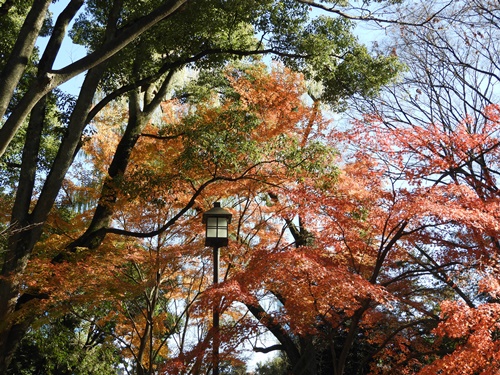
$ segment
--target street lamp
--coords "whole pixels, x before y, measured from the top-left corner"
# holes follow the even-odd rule
[[[218,285],[220,255],[219,257],[219,247],[226,246],[228,245],[228,224],[231,222],[232,214],[220,207],[220,202],[215,202],[213,208],[203,214],[202,223],[206,225],[206,235],[205,246],[209,246],[213,247],[213,261],[214,265],[213,284]],[[218,302],[214,303],[213,316],[213,327],[214,331],[213,342],[213,375],[219,375],[219,348],[220,344],[219,339],[219,303]]]

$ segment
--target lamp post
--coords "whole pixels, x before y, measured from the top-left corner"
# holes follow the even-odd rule
[[[205,246],[209,246],[213,247],[213,263],[214,267],[213,284],[217,285],[219,281],[219,263],[220,259],[219,254],[219,247],[227,246],[228,242],[228,224],[231,222],[232,214],[220,207],[220,202],[215,202],[213,208],[203,214],[202,221],[206,226],[206,235]],[[219,375],[219,348],[220,344],[219,335],[219,302],[214,303],[213,314],[213,327],[214,331],[213,342],[213,375]]]

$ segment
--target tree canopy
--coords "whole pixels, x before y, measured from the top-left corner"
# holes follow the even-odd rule
[[[0,41],[0,172],[1,190],[0,373],[60,373],[212,374],[213,341],[220,342],[220,371],[227,374],[244,374],[249,352],[281,352],[281,358],[255,371],[288,371],[294,374],[468,374],[498,372],[498,165],[499,111],[496,88],[498,76],[496,56],[498,7],[488,0],[423,2],[387,1],[231,0],[58,0],[62,11],[53,17],[51,1],[6,1],[0,3],[0,24],[5,32]],[[201,216],[217,200],[232,213],[229,244],[221,254],[220,284],[212,285],[212,253],[205,245]],[[86,48],[85,56],[60,68],[53,68],[65,37]],[[356,36],[358,26],[385,28],[385,37],[367,47]],[[59,86],[80,74],[85,74],[78,93],[65,93]],[[220,313],[220,327],[212,326],[212,311]],[[43,36],[48,44],[43,48],[36,41]]]

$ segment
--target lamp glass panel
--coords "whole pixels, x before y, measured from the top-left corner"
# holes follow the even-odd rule
[[[208,217],[206,225],[206,234],[207,238],[228,238],[228,219],[219,217]]]
[[[216,238],[217,236],[217,218],[213,217],[214,218],[208,218],[207,221],[206,228],[207,238]]]
[[[226,238],[228,237],[227,228],[228,224],[227,223],[227,219],[225,218],[219,218],[218,221],[218,238]]]

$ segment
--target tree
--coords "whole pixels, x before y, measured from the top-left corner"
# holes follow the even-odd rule
[[[70,234],[78,239],[92,219],[93,209],[78,213],[82,195],[92,202],[106,184],[105,172],[113,162],[115,148],[122,140],[114,124],[122,118],[125,109],[114,107],[107,109],[101,121],[95,121],[98,131],[83,147],[88,156],[83,159],[89,173],[75,173],[65,185],[65,193],[60,202],[61,208],[72,208],[70,219],[53,214],[47,224],[48,228],[28,267],[23,285],[49,297],[37,311],[50,311],[56,314],[72,314],[94,326],[106,337],[117,344],[127,365],[138,374],[153,373],[163,366],[171,373],[188,369],[198,373],[206,368],[212,331],[209,325],[210,295],[205,289],[210,284],[206,250],[202,244],[200,213],[217,197],[234,197],[241,189],[255,195],[271,186],[279,187],[315,171],[324,164],[329,166],[332,151],[316,142],[311,128],[322,122],[314,107],[303,104],[305,86],[301,76],[278,66],[270,73],[263,64],[228,68],[218,84],[218,95],[197,96],[186,103],[173,100],[162,103],[163,119],[156,124],[147,124],[130,158],[131,166],[123,176],[108,186],[117,190],[112,219],[116,227],[93,252],[82,246],[67,249],[67,242],[60,239]],[[222,361],[236,367],[242,361],[235,349],[249,332],[235,333],[238,327],[247,325],[247,314],[237,307],[225,306],[223,323],[226,331]],[[182,218],[175,218],[183,208],[185,212]],[[305,137],[312,137],[306,145],[301,142]],[[191,210],[185,209],[196,198]]]
[[[264,290],[276,301],[273,309],[265,308],[260,298],[246,304],[249,309],[275,336],[280,344],[273,349],[285,350],[290,361],[292,372],[297,374],[318,373],[368,373],[368,366],[377,364],[375,357],[383,350],[402,341],[418,349],[418,338],[409,341],[405,335],[413,329],[417,330],[436,321],[436,316],[430,312],[427,318],[418,311],[426,311],[419,305],[430,303],[428,298],[419,303],[421,294],[409,288],[413,273],[398,274],[396,263],[408,257],[400,244],[408,241],[403,220],[408,213],[400,208],[404,201],[394,202],[391,194],[382,190],[380,176],[361,164],[340,172],[341,180],[329,185],[323,177],[319,183],[311,181],[307,188],[298,190],[295,205],[285,211],[283,220],[300,211],[302,228],[296,234],[305,233],[304,226],[308,222],[307,231],[314,241],[308,244],[298,236],[292,238],[298,246],[285,242],[259,246],[259,251],[252,251],[248,266],[235,277],[240,286],[256,297]],[[391,312],[390,305],[398,308]],[[293,228],[294,224],[289,221],[288,226]]]
[[[402,29],[395,52],[402,58],[408,58],[409,74],[391,93],[367,108],[374,111],[355,123],[351,132],[330,138],[355,147],[354,161],[341,172],[340,184],[314,181],[298,190],[295,201],[300,209],[288,210],[284,217],[297,244],[306,247],[294,253],[286,251],[288,244],[262,246],[262,253],[249,261],[255,265],[241,275],[241,284],[257,295],[264,289],[276,300],[277,310],[267,311],[255,302],[248,307],[281,343],[273,349],[285,350],[294,365],[299,365],[301,356],[306,357],[307,347],[330,347],[333,354],[328,359],[337,373],[367,373],[370,369],[376,373],[392,373],[399,371],[430,373],[472,373],[497,371],[496,348],[497,317],[496,294],[497,210],[497,154],[498,111],[492,89],[496,76],[496,62],[490,58],[487,46],[495,39],[495,24],[490,22],[497,12],[489,4],[476,2],[470,8],[451,9],[425,29]],[[335,298],[328,302],[327,296],[333,285],[337,286]],[[276,204],[277,197],[273,191],[268,200]],[[448,40],[443,29],[456,33]],[[300,220],[294,223],[290,218],[300,212]],[[320,301],[325,303],[324,310],[317,309]],[[278,200],[291,198],[289,192]],[[341,258],[346,269],[338,267]],[[365,279],[374,285],[360,284]],[[354,346],[359,357],[352,356]],[[450,299],[462,302],[442,302]],[[310,367],[315,374],[318,367]],[[484,29],[474,26],[484,24]],[[426,52],[417,49],[423,46]]]
[[[13,375],[22,374],[93,374],[97,373],[104,374],[116,374],[116,367],[118,363],[118,355],[110,340],[106,340],[104,336],[93,326],[89,324],[82,324],[78,318],[72,315],[67,315],[56,320],[48,320],[40,327],[35,327],[27,333],[13,359],[8,373]]]
[[[375,156],[387,166],[387,173],[393,180],[393,186],[408,185],[426,192],[427,202],[437,203],[447,224],[434,230],[433,241],[422,241],[417,249],[420,263],[428,269],[440,269],[432,275],[440,283],[446,284],[453,289],[453,301],[442,300],[439,326],[433,333],[433,342],[440,342],[440,347],[429,353],[428,361],[438,358],[434,363],[422,369],[422,373],[467,373],[494,372],[499,369],[495,355],[496,331],[496,261],[498,234],[494,224],[496,220],[497,162],[498,97],[494,89],[498,76],[498,65],[491,52],[495,50],[498,28],[494,20],[498,15],[498,7],[486,1],[475,1],[466,4],[455,3],[424,29],[409,27],[396,28],[390,48],[409,68],[403,79],[384,94],[382,100],[373,102],[361,109],[374,113],[364,123],[362,149]],[[426,2],[425,6],[417,6],[419,10],[431,15],[438,3],[430,4]],[[468,279],[467,284],[463,281],[464,273]],[[444,264],[455,265],[446,269]]]
[[[423,64],[429,69],[440,69],[441,74],[427,74],[415,69],[410,73],[426,78],[415,82],[431,82],[428,98],[415,110],[406,109],[413,97],[385,97],[372,107],[373,112],[356,121],[347,133],[334,132],[324,141],[352,146],[355,152],[341,164],[345,166],[335,178],[303,179],[294,189],[274,190],[256,200],[241,200],[244,214],[240,221],[261,224],[240,229],[239,237],[253,240],[242,269],[220,289],[220,295],[245,303],[261,325],[274,334],[279,344],[269,348],[256,348],[261,351],[282,350],[286,352],[294,373],[437,373],[489,373],[498,371],[497,352],[497,275],[496,258],[498,230],[498,216],[496,191],[498,111],[497,105],[473,107],[474,102],[488,104],[490,99],[475,86],[470,87],[454,69],[467,64],[465,60],[439,64],[440,60]],[[437,43],[429,48],[429,55],[443,57],[439,52],[450,48]],[[451,88],[442,77],[459,79],[462,89]],[[441,40],[440,26],[426,38]],[[413,81],[409,79],[399,86],[407,92]],[[480,71],[475,63],[471,72],[475,77]],[[290,230],[291,238],[285,238],[283,227]],[[493,15],[484,6],[480,14]],[[467,104],[456,107],[458,100],[466,100]],[[267,203],[266,211],[257,207],[263,202]],[[274,303],[264,304],[263,294]],[[484,73],[487,77],[495,69],[487,68]],[[472,109],[472,114],[461,112],[461,108]],[[409,49],[419,44],[409,43]],[[414,58],[428,55],[414,54]]]
[[[498,110],[494,106],[484,115],[491,121],[484,124],[484,135],[459,132],[451,136],[432,125],[416,134],[415,129],[382,127],[377,118],[368,116],[355,124],[349,132],[336,134],[360,149],[330,181],[324,176],[320,179],[306,179],[294,189],[275,190],[270,194],[266,211],[258,208],[262,200],[246,204],[242,221],[262,224],[241,229],[240,238],[253,238],[239,271],[220,288],[220,295],[245,303],[257,320],[275,336],[280,344],[260,351],[282,350],[287,353],[293,373],[373,373],[416,372],[433,373],[445,363],[448,368],[463,371],[466,358],[473,355],[481,359],[469,364],[470,372],[496,369],[496,312],[495,271],[487,255],[495,252],[495,243],[488,238],[497,234],[497,199],[485,200],[465,183],[427,184],[428,179],[446,167],[454,169],[476,149],[490,150],[497,142]],[[488,293],[490,302],[486,305],[475,297],[480,290]],[[444,163],[439,152],[441,146],[454,152]],[[470,281],[481,278],[487,283],[481,289]],[[282,228],[289,228],[293,236],[287,241]],[[488,160],[496,161],[495,153],[488,150]],[[472,330],[464,337],[464,323]],[[442,302],[459,298],[462,303]],[[489,274],[485,278],[482,269],[487,266]],[[290,218],[300,215],[298,223]],[[442,304],[443,314],[438,313]]]
[[[174,73],[190,63],[202,70],[225,64],[228,59],[251,55],[270,53],[304,68],[311,67],[308,74],[320,80],[328,65],[323,58],[330,59],[330,74],[324,80],[326,91],[340,82],[334,76],[357,72],[361,82],[365,79],[373,84],[360,87],[353,81],[346,82],[353,88],[342,91],[340,97],[330,95],[330,99],[340,100],[351,94],[370,94],[393,77],[397,70],[394,58],[371,57],[361,45],[349,35],[353,23],[323,18],[308,24],[308,5],[299,1],[218,2],[208,1],[148,1],[139,5],[133,1],[70,0],[52,28],[44,28],[44,20],[50,1],[25,2],[7,1],[1,7],[2,22],[19,25],[9,29],[1,75],[3,83],[0,104],[3,125],[0,131],[0,155],[12,154],[14,136],[26,127],[20,166],[6,165],[20,169],[15,189],[4,191],[15,198],[4,208],[11,212],[8,219],[9,236],[2,257],[2,277],[0,281],[0,319],[2,323],[0,345],[0,370],[5,370],[16,347],[30,323],[30,319],[16,317],[28,301],[38,300],[48,297],[33,289],[28,292],[20,281],[34,250],[42,239],[50,216],[61,202],[61,191],[68,182],[66,177],[86,136],[92,132],[91,122],[105,105],[126,94],[129,101],[129,114],[126,127],[108,171],[93,217],[84,233],[69,244],[68,249],[70,253],[86,248],[95,250],[109,233],[133,235],[119,228],[112,228],[117,199],[115,185],[125,174],[135,145],[152,115],[171,90]],[[51,166],[45,172],[39,169],[42,133],[48,129],[45,124],[47,96],[63,83],[83,72],[87,72],[81,90],[73,105],[61,109],[60,138],[46,164]],[[88,46],[88,55],[56,71],[53,67],[68,26],[80,9],[84,9],[72,30],[73,39]],[[198,195],[212,180],[201,184],[193,197],[162,228],[135,236],[154,236],[166,230],[194,206]],[[48,30],[49,41],[39,60],[35,59],[34,47],[37,36]],[[316,51],[314,41],[324,41],[325,48]],[[95,102],[98,89],[106,96],[99,102]],[[363,69],[371,64],[384,69],[377,71]],[[26,69],[30,60],[37,66],[32,70]],[[64,259],[63,254],[54,261]],[[168,136],[176,135],[167,131]]]
[[[382,121],[371,118],[359,123],[353,132],[360,146],[359,159],[364,155],[371,155],[382,161],[387,178],[392,182],[389,186],[395,191],[402,193],[408,212],[402,239],[412,240],[404,246],[410,258],[401,256],[398,261],[405,271],[395,280],[429,273],[435,281],[432,294],[445,292],[439,284],[445,286],[454,298],[462,301],[458,306],[462,304],[473,310],[481,303],[476,296],[480,290],[477,284],[469,281],[485,277],[479,269],[489,263],[487,254],[495,252],[494,241],[488,240],[488,236],[496,236],[495,221],[496,214],[493,201],[486,201],[468,184],[468,180],[454,179],[446,173],[461,167],[465,159],[485,146],[497,143],[490,129],[498,127],[496,108],[489,108],[485,114],[490,120],[484,124],[485,134],[471,134],[466,131],[467,119],[458,125],[454,133],[450,134],[438,126],[430,125],[425,128],[397,127],[385,128]],[[438,299],[432,305],[425,299],[427,308],[420,308],[420,312],[427,311],[435,322],[429,326],[426,334],[436,347],[426,349],[426,362],[453,352],[456,343],[431,337],[442,330],[431,331],[432,326],[439,323],[436,310],[438,302],[444,307],[450,305],[442,302],[451,297],[437,295]],[[488,150],[488,160],[493,163],[496,158]],[[440,365],[437,360],[435,366],[430,367],[429,374]],[[441,153],[443,149],[453,151],[448,154]],[[456,361],[461,372],[465,371]],[[404,212],[400,209],[393,212]],[[494,164],[488,164],[489,169]]]

